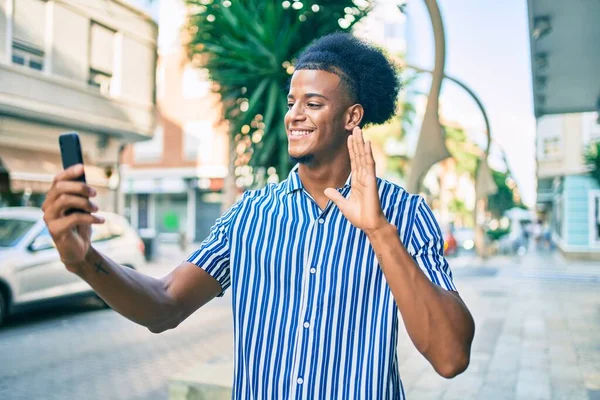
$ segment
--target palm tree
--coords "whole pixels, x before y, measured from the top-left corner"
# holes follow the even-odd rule
[[[239,167],[249,172],[249,185],[258,185],[268,171],[277,173],[280,178],[288,173],[291,167],[287,151],[287,139],[283,121],[286,110],[286,90],[298,53],[314,39],[335,31],[347,31],[371,10],[373,1],[361,0],[330,0],[326,1],[304,0],[285,1],[277,0],[186,0],[189,7],[190,52],[192,57],[208,70],[210,79],[214,82],[224,107],[223,119],[229,123],[230,141],[230,157],[228,190],[235,190],[234,171]]]

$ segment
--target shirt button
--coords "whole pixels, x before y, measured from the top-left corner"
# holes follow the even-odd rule
[[[302,384],[303,383],[303,379],[302,378],[298,378],[297,381],[298,384]]]
[[[317,221],[321,224],[322,224],[326,221],[325,220],[321,218]]]
[[[304,322],[303,326],[305,327],[303,328],[309,328],[310,326],[309,322]]]
[[[315,274],[316,273],[316,269],[314,267],[310,269],[310,273]]]

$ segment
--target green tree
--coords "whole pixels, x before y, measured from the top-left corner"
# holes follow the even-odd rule
[[[589,173],[596,182],[600,185],[600,140],[587,146],[584,152],[584,161],[586,165],[590,169]]]
[[[498,188],[495,194],[488,196],[488,209],[495,218],[500,218],[503,216],[504,212],[514,207],[527,208],[520,202],[515,202],[513,190],[507,184],[507,180],[510,176],[510,172],[501,172],[492,169],[493,178]]]
[[[189,47],[192,57],[207,69],[224,106],[224,120],[228,122],[230,134],[230,176],[236,167],[248,165],[253,168],[253,177],[266,171],[271,167],[275,168],[280,177],[288,173],[291,165],[287,151],[287,140],[283,119],[287,110],[286,90],[296,58],[300,51],[314,39],[335,31],[347,31],[370,11],[373,2],[365,0],[330,0],[326,2],[313,0],[282,1],[278,0],[186,0],[190,11],[189,25],[190,39]]]
[[[444,127],[446,142],[447,147],[452,157],[456,162],[456,171],[458,175],[465,173],[469,173],[474,180],[477,165],[480,155],[483,151],[468,138],[466,133],[462,128],[445,126]]]

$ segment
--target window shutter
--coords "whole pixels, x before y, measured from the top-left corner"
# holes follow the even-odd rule
[[[107,28],[92,22],[90,36],[91,47],[90,45],[90,68],[107,74],[112,75],[113,71],[114,49],[114,38],[115,32]]]
[[[46,19],[46,1],[42,0],[19,0],[14,2],[13,41],[17,43],[40,51],[44,51],[44,39]]]

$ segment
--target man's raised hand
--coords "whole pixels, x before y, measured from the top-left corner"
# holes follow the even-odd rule
[[[359,127],[355,127],[352,134],[348,138],[348,146],[351,163],[351,189],[349,197],[345,198],[334,188],[325,189],[325,195],[336,204],[345,217],[356,227],[369,233],[389,224],[382,211],[378,192],[375,165],[370,142],[363,139],[362,131]]]
[[[79,164],[71,167],[62,172],[57,174],[42,206],[45,222],[62,260],[70,271],[75,272],[76,266],[83,261],[90,247],[91,229],[91,224],[99,224],[105,222],[102,217],[90,214],[98,211],[98,207],[90,201],[90,197],[97,195],[95,189],[85,183],[72,180],[83,174],[83,165]],[[89,213],[74,212],[67,215],[67,210],[78,209]]]

